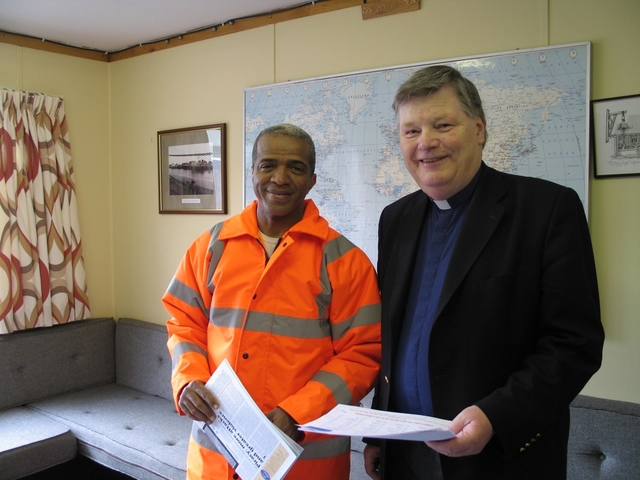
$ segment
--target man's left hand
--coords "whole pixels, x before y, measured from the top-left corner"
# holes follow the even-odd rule
[[[297,441],[300,435],[300,433],[296,426],[295,420],[286,412],[282,409],[278,407],[267,413],[266,416],[269,420],[287,435],[295,441]]]
[[[441,454],[451,457],[460,457],[479,454],[491,439],[493,434],[493,429],[489,420],[481,409],[476,406],[472,406],[465,409],[452,420],[450,428],[456,436],[455,438],[443,441],[434,441],[424,442],[432,449]]]

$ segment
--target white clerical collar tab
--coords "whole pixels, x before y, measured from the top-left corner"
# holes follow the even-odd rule
[[[437,207],[441,210],[447,210],[452,208],[448,201],[449,200],[436,200],[432,199],[432,200]]]

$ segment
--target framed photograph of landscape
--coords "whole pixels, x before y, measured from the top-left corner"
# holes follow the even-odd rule
[[[620,97],[603,99],[592,101],[593,141],[594,159],[594,174],[596,178],[632,175],[640,175],[640,94]]]
[[[195,213],[226,214],[226,123],[186,128],[158,131],[159,206],[159,213]]]

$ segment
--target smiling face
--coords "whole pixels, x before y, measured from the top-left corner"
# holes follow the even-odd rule
[[[447,86],[427,96],[409,99],[399,106],[397,112],[400,137],[400,144],[406,167],[420,188],[432,198],[436,200],[445,200],[453,196],[469,184],[480,167],[482,159],[482,148],[485,142],[485,123],[480,117],[472,118],[465,113],[454,90]]]
[[[309,159],[310,153],[310,146],[303,139],[282,135],[264,135],[258,141],[256,155],[252,168],[252,181],[255,194],[258,200],[258,207],[257,212],[259,229],[265,234],[274,237],[280,237],[292,226],[303,218],[305,206],[304,199],[316,182],[316,175],[312,173]]]

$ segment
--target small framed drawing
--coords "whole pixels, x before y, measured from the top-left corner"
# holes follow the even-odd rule
[[[227,213],[226,200],[226,124],[222,123],[189,128],[159,131],[158,136],[159,188],[159,213],[200,213],[223,214]]]
[[[597,100],[591,101],[592,111],[594,166],[594,173],[596,178],[613,176],[632,175],[640,175],[640,94],[620,97]]]

